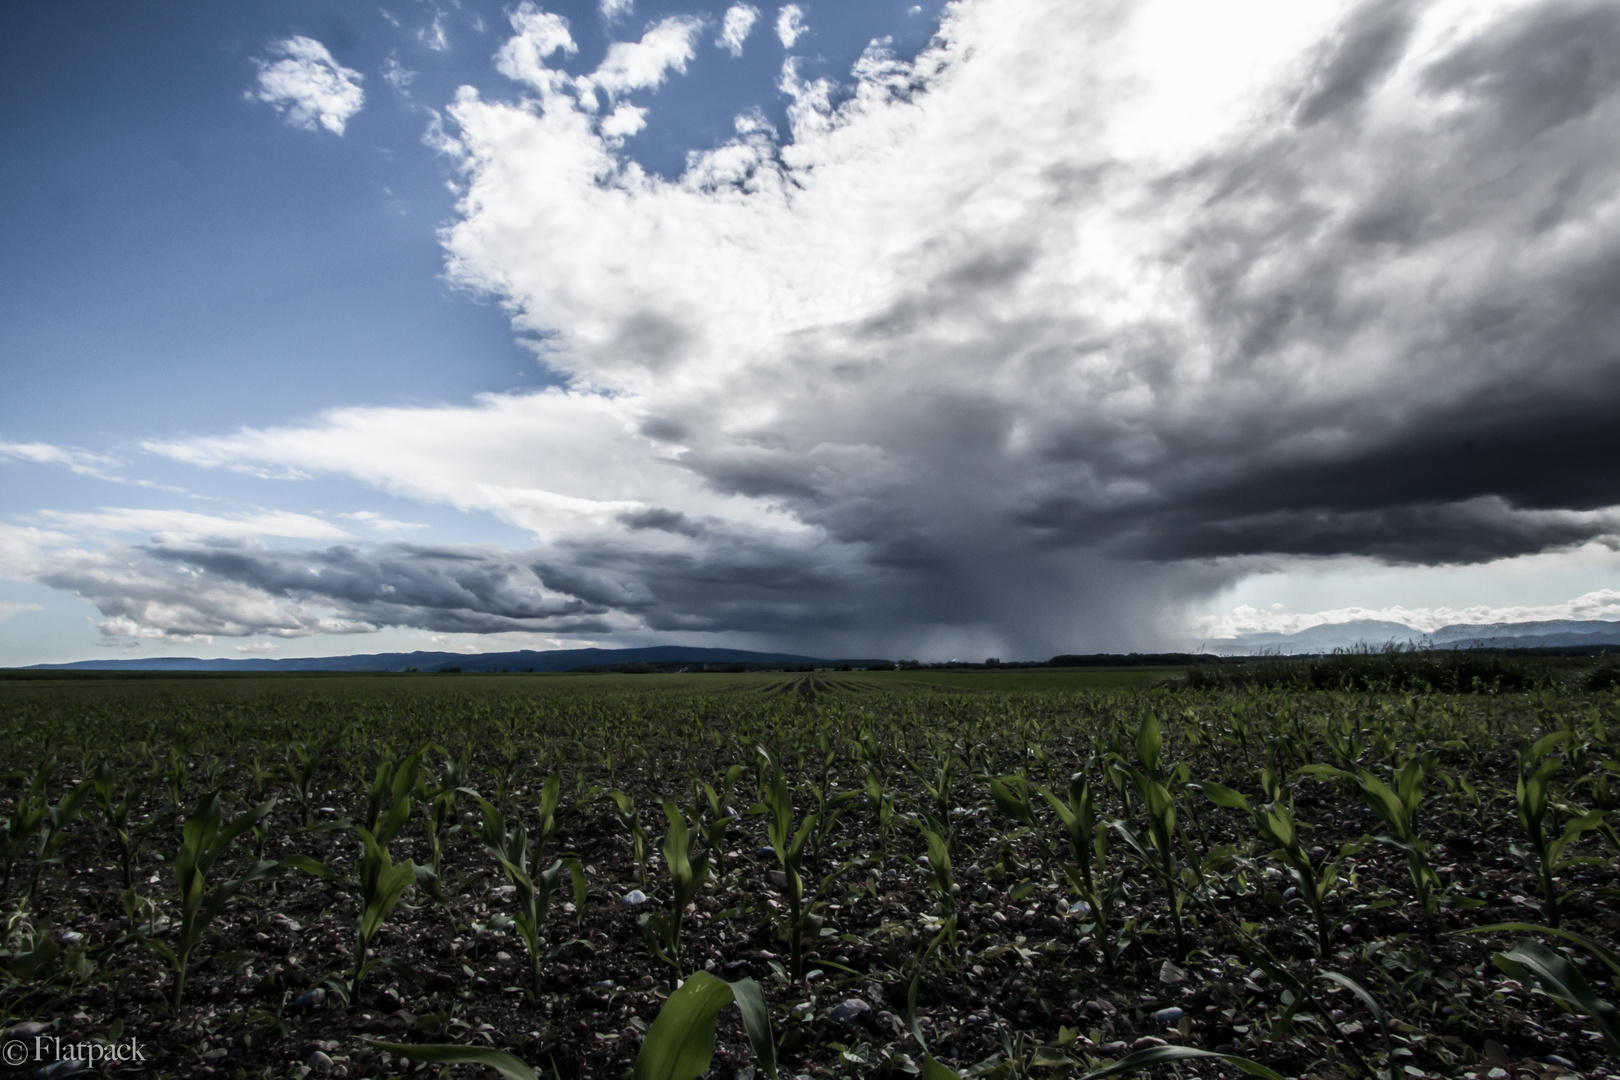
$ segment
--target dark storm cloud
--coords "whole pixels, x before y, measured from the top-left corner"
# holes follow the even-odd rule
[[[1353,136],[1317,122],[1358,104],[1398,61],[1411,31],[1407,5],[1375,4],[1355,14],[1298,112],[1299,125],[1206,160],[1167,185],[1203,197],[1200,219],[1178,250],[1198,284],[1204,331],[1218,344],[1218,380],[1205,421],[1155,425],[1149,469],[1131,469],[1119,459],[1120,432],[1091,430],[1055,434],[1045,448],[1050,460],[1103,466],[1140,480],[1150,493],[1130,507],[1101,509],[1059,491],[1033,501],[1017,517],[1058,542],[1095,543],[1155,560],[1253,554],[1360,555],[1422,563],[1471,562],[1572,544],[1614,533],[1612,517],[1550,519],[1538,511],[1591,511],[1620,502],[1620,234],[1610,208],[1620,160],[1612,134],[1620,120],[1620,7],[1559,3],[1525,9],[1434,60],[1419,75],[1423,94],[1455,98],[1451,113],[1422,134],[1389,129]],[[1356,367],[1383,365],[1364,392],[1313,401],[1304,383],[1357,379]],[[1325,358],[1315,371],[1298,367],[1301,355]],[[1410,275],[1412,290],[1383,285]]]
[[[1162,152],[1122,150],[1108,130],[1137,76],[1113,34],[1134,9],[1021,0],[1029,18],[1003,19],[993,4],[954,4],[932,59],[919,60],[909,105],[869,86],[819,113],[799,86],[794,149],[748,158],[748,169],[695,154],[691,184],[625,179],[584,113],[554,125],[560,98],[522,106],[464,100],[450,111],[464,138],[465,216],[445,233],[456,280],[494,293],[553,347],[546,357],[578,392],[499,396],[476,408],[345,416],[329,425],[197,441],[193,457],[354,475],[389,489],[499,515],[542,538],[533,552],[392,547],[304,553],[148,548],[141,564],[377,624],[542,629],[577,626],[742,632],[801,648],[1005,649],[1005,655],[1161,644],[1163,617],[1270,558],[1356,556],[1416,565],[1478,562],[1615,538],[1620,492],[1620,5],[1556,0],[1437,26],[1444,5],[1382,0],[1360,4],[1230,126]],[[412,443],[414,425],[442,425],[455,436]],[[434,475],[441,457],[460,453],[477,464]],[[588,177],[553,166],[574,159],[601,163]]]

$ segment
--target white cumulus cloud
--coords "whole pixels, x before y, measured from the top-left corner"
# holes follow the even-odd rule
[[[724,15],[720,33],[714,45],[726,49],[735,57],[742,56],[744,44],[760,15],[760,11],[754,4],[738,3],[728,8]]]
[[[361,74],[338,63],[323,44],[309,37],[294,36],[275,43],[270,49],[271,59],[255,59],[259,71],[256,90],[247,92],[249,97],[269,104],[285,116],[288,123],[307,130],[322,128],[342,136],[349,119],[362,108],[364,100]]]
[[[777,35],[785,48],[792,48],[796,42],[807,30],[801,7],[796,4],[788,4],[779,8],[775,27]]]

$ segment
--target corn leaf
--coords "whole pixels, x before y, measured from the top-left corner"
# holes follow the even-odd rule
[[[539,1080],[536,1072],[514,1056],[492,1048],[446,1044],[433,1044],[413,1045],[388,1043],[366,1039],[367,1044],[378,1050],[405,1057],[410,1060],[444,1064],[479,1064],[494,1069],[508,1080]]]

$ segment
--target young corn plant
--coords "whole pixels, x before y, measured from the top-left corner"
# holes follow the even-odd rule
[[[1092,931],[1110,978],[1114,975],[1116,949],[1110,939],[1110,918],[1117,901],[1122,899],[1123,876],[1116,875],[1110,879],[1106,876],[1106,841],[1108,825],[1097,820],[1093,793],[1084,773],[1076,773],[1071,777],[1068,801],[1063,801],[1046,787],[1035,788],[1054,811],[1069,842],[1070,859],[1056,859],[1075,894],[1087,905],[1093,918]]]
[[[310,811],[316,797],[316,778],[322,765],[340,740],[340,736],[333,735],[317,743],[303,742],[291,744],[286,748],[284,761],[281,767],[281,778],[298,802],[300,828],[308,827]]]
[[[674,984],[678,984],[683,975],[680,953],[681,931],[686,907],[693,902],[706,882],[709,871],[709,850],[692,844],[692,835],[679,808],[672,801],[665,801],[662,808],[670,824],[663,847],[666,868],[671,880],[673,897],[668,917],[656,912],[643,913],[638,923],[653,955],[672,967]]]
[[[638,884],[645,888],[648,883],[647,850],[647,836],[632,797],[622,791],[616,789],[605,792],[605,797],[612,802],[615,814],[630,835],[632,850],[638,873]]]
[[[184,823],[180,845],[172,862],[182,905],[177,938],[172,947],[153,936],[142,939],[169,963],[174,977],[170,998],[172,1008],[178,1009],[182,1001],[194,951],[207,928],[243,887],[264,877],[284,864],[323,876],[325,867],[307,857],[295,856],[279,861],[254,860],[235,876],[211,885],[209,878],[220,857],[241,836],[270,813],[276,801],[272,799],[248,808],[227,824],[224,820],[219,790],[206,794]],[[130,890],[126,890],[126,897],[132,899]]]
[[[1549,807],[1552,780],[1562,766],[1562,761],[1550,752],[1556,743],[1565,739],[1567,732],[1556,732],[1535,743],[1526,757],[1521,756],[1515,798],[1520,823],[1530,843],[1529,847],[1511,845],[1510,850],[1534,870],[1537,875],[1547,926],[1560,926],[1561,914],[1555,878],[1564,870],[1577,865],[1602,865],[1602,860],[1566,855],[1566,851],[1586,832],[1603,830],[1605,816],[1600,810],[1570,817],[1560,835],[1550,837],[1544,823]]]
[[[409,819],[420,765],[421,752],[397,761],[385,748],[368,791],[364,825],[354,827],[362,846],[359,870],[359,897],[361,911],[357,922],[349,996],[350,1007],[358,1006],[361,983],[365,975],[382,960],[370,957],[372,942],[409,887],[428,876],[418,871],[432,872],[430,867],[418,868],[411,860],[395,864],[388,847]],[[435,879],[430,888],[438,887]]]
[[[928,773],[908,756],[901,756],[904,762],[920,780],[932,806],[923,808],[922,815],[927,825],[944,837],[948,845],[954,849],[954,835],[951,828],[952,791],[958,755],[953,747],[947,746],[939,751],[932,774]]]
[[[924,829],[924,835],[928,848],[926,866],[939,909],[941,924],[939,937],[948,943],[953,954],[959,953],[953,871],[949,847],[944,838],[932,829]]]
[[[382,960],[370,956],[371,946],[387,917],[417,878],[417,867],[409,860],[395,864],[385,842],[381,842],[369,830],[356,826],[362,845],[360,868],[360,890],[361,912],[357,924],[349,998],[351,1007],[358,1006],[361,983],[365,975]]]
[[[13,868],[21,858],[29,843],[39,833],[47,814],[46,791],[54,765],[54,759],[48,759],[40,764],[27,790],[19,796],[8,818],[3,850],[3,868],[0,872],[0,897],[9,896]]]
[[[1271,857],[1283,862],[1289,875],[1312,914],[1316,925],[1318,954],[1325,959],[1331,956],[1333,921],[1326,908],[1327,897],[1335,889],[1338,879],[1337,861],[1328,861],[1317,867],[1299,840],[1297,827],[1291,811],[1279,800],[1253,809],[1241,793],[1213,782],[1199,785],[1211,802],[1220,807],[1240,810],[1250,815],[1262,840],[1273,846]]]
[[[1422,788],[1426,767],[1421,756],[1415,755],[1406,759],[1394,776],[1394,788],[1361,767],[1351,774],[1325,765],[1308,765],[1299,771],[1306,775],[1342,777],[1355,780],[1367,804],[1385,823],[1387,830],[1375,836],[1376,841],[1404,852],[1415,896],[1424,915],[1426,934],[1432,938],[1438,903],[1435,891],[1440,882],[1430,863],[1428,843],[1418,833],[1418,816],[1423,797]]]
[[[43,868],[47,865],[61,865],[60,851],[67,838],[68,828],[81,811],[93,791],[93,780],[86,779],[63,793],[57,804],[43,804],[43,814],[36,831],[36,857],[23,898],[25,902],[34,894]]]
[[[704,845],[714,861],[716,875],[723,875],[723,855],[726,835],[729,825],[738,819],[728,806],[733,787],[744,771],[743,766],[733,764],[723,776],[718,789],[703,780],[697,785],[704,799],[707,812],[704,830]]]
[[[805,905],[801,872],[804,849],[815,824],[815,815],[807,815],[795,832],[793,825],[794,812],[784,773],[779,762],[760,746],[758,752],[762,760],[761,777],[768,777],[762,785],[761,807],[767,815],[767,831],[773,850],[783,870],[789,907],[787,926],[790,948],[790,974],[794,983],[804,977],[803,953],[805,934],[818,935],[821,921],[814,913],[815,902]]]
[[[445,758],[440,776],[431,787],[428,782],[429,778],[425,773],[418,779],[418,797],[427,808],[427,837],[429,846],[430,866],[435,879],[441,876],[444,839],[449,833],[458,827],[454,825],[456,806],[465,769],[463,762],[453,758]]]
[[[560,794],[560,774],[554,773],[543,786],[537,827],[532,839],[521,823],[509,831],[499,807],[479,797],[483,820],[480,839],[487,850],[496,857],[509,883],[515,887],[517,910],[514,920],[530,957],[532,990],[537,1000],[542,989],[540,929],[548,915],[565,865],[573,875],[577,888],[583,881],[583,869],[575,859],[558,859],[548,869],[539,869],[546,847],[557,831],[556,812]]]
[[[1151,713],[1136,734],[1136,751],[1141,768],[1134,768],[1116,759],[1114,768],[1125,773],[1133,782],[1143,801],[1148,827],[1146,836],[1131,822],[1123,819],[1113,822],[1112,826],[1128,844],[1152,875],[1158,878],[1164,890],[1171,918],[1178,956],[1186,954],[1186,942],[1181,915],[1185,894],[1179,884],[1175,846],[1177,836],[1175,800],[1169,789],[1156,779],[1162,745],[1159,720]]]
[[[879,855],[886,860],[888,856],[890,839],[896,814],[893,796],[885,789],[880,777],[874,768],[869,764],[865,776],[865,789],[869,803],[878,819]]]
[[[133,784],[126,787],[121,799],[114,799],[115,787],[113,773],[106,759],[99,763],[93,777],[95,802],[105,825],[113,837],[117,848],[123,889],[131,889],[134,884],[134,861],[136,845],[128,822],[129,814],[138,790]]]

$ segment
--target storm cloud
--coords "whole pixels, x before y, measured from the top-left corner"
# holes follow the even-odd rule
[[[962,0],[948,8],[933,46],[906,62],[875,43],[843,86],[801,80],[791,59],[781,75],[793,125],[785,141],[746,113],[728,144],[692,156],[684,176],[665,181],[628,162],[590,83],[544,65],[570,47],[566,27],[524,4],[503,55],[529,57],[507,102],[465,91],[449,108],[440,144],[460,172],[465,198],[444,239],[452,279],[499,300],[568,389],[433,410],[342,410],[304,425],[150,445],[194,464],[342,473],[406,496],[494,514],[535,534],[530,552],[395,546],[279,552],[148,545],[138,559],[153,581],[198,581],[354,624],[586,633],[726,630],[781,644],[1024,651],[1151,646],[1172,636],[1175,613],[1258,559],[1359,556],[1420,565],[1481,562],[1620,535],[1620,139],[1620,6],[1578,2],[1345,4],[1255,61],[1204,57],[1220,87],[1187,80],[1141,45],[1139,25],[1167,4],[1076,5],[1065,0]],[[84,594],[109,615],[157,626],[139,590],[58,570],[41,579]],[[1143,127],[1219,91],[1235,104],[1211,126]],[[245,614],[197,610],[197,634],[253,625]]]

